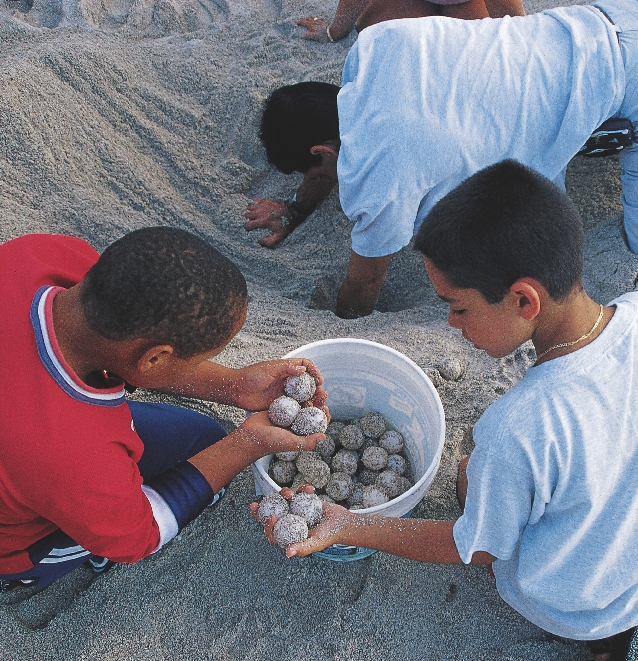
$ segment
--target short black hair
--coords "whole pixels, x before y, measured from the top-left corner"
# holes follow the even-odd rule
[[[321,156],[309,154],[313,146],[324,144],[327,140],[339,139],[339,127],[337,105],[337,98],[340,88],[336,85],[319,82],[303,82],[294,85],[284,86],[273,91],[267,100],[262,118],[259,136],[266,150],[268,161],[285,174],[290,174],[295,171],[306,172],[312,167],[321,163]]]
[[[566,193],[535,171],[513,160],[506,160],[481,170],[466,180],[437,203],[425,219],[417,234],[414,245],[455,287],[477,289],[490,304],[501,302],[514,281],[524,277],[534,278],[542,284],[554,300],[561,301],[577,287],[582,287],[583,251],[583,224],[577,209]]]
[[[200,353],[218,348],[232,336],[244,313],[247,301],[246,282],[238,267],[205,241],[186,231],[167,227],[153,227],[132,231],[109,246],[84,278],[81,288],[81,305],[87,322],[93,331],[110,340],[146,338],[174,347],[176,357],[189,358]]]

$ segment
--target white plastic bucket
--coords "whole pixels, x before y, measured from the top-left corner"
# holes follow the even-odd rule
[[[357,511],[395,517],[407,517],[417,503],[423,498],[438,469],[444,444],[445,424],[443,408],[437,392],[429,379],[418,365],[401,353],[385,345],[361,339],[341,338],[320,341],[305,345],[289,353],[285,357],[305,357],[316,363],[324,378],[324,387],[329,395],[328,405],[333,419],[361,417],[366,412],[375,411],[381,414],[404,436],[406,453],[412,467],[415,484],[406,492],[385,504]],[[267,474],[272,455],[267,455],[253,464],[256,494],[261,496],[281,489]],[[348,546],[334,545],[315,555],[332,560],[347,561],[360,559],[372,554],[373,550]]]

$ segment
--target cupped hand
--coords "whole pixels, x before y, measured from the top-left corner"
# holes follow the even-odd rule
[[[331,503],[324,502],[322,509],[322,518],[319,524],[310,530],[308,539],[303,542],[298,542],[287,547],[286,552],[287,557],[304,557],[312,553],[320,551],[334,544],[342,543],[342,532],[344,528],[355,525],[357,515],[341,506]],[[278,519],[274,514],[264,523],[264,533],[269,542],[274,543],[273,529]],[[251,513],[257,519],[256,513],[259,503],[253,502],[250,506]],[[283,488],[280,493],[289,500],[292,496],[292,491],[288,488],[285,493]],[[298,490],[305,489],[309,485],[305,485]]]
[[[272,248],[285,239],[292,231],[290,227],[282,222],[282,216],[286,216],[286,209],[285,202],[280,200],[272,200],[255,198],[247,206],[245,217],[249,220],[244,224],[245,231],[251,231],[257,229],[266,229],[272,233],[258,241],[262,246]]]
[[[261,411],[248,417],[233,433],[236,433],[251,444],[253,453],[256,459],[274,453],[290,451],[313,450],[318,441],[325,438],[325,434],[318,433],[307,436],[299,436],[287,429],[275,426],[270,421],[267,411]]]
[[[328,43],[327,29],[331,22],[317,17],[306,17],[297,21],[297,25],[308,30],[302,36],[303,39],[315,41],[321,43]]]
[[[305,371],[312,375],[317,382],[317,389],[314,396],[308,405],[312,405],[323,408],[329,418],[329,412],[324,407],[328,397],[327,392],[322,388],[323,378],[315,364],[310,360],[303,358],[293,358],[261,362],[238,370],[234,385],[236,405],[249,411],[258,411],[267,409],[271,402],[276,398],[284,394],[284,381],[291,376],[296,376]]]

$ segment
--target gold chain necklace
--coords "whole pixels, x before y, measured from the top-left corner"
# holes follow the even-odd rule
[[[536,362],[537,363],[549,352],[559,348],[568,347],[572,346],[590,337],[594,333],[601,321],[603,316],[604,310],[604,306],[600,303],[600,311],[597,319],[594,325],[591,330],[576,340],[569,342],[560,343],[550,347],[544,351],[537,357]]]

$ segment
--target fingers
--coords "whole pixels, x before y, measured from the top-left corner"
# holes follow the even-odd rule
[[[264,532],[266,537],[268,541],[272,543],[276,543],[274,539],[273,530],[276,523],[278,519],[275,515],[271,515],[267,520],[264,526]],[[257,514],[259,503],[255,502],[252,502],[249,507],[252,515],[258,523],[259,521]],[[291,496],[292,498],[292,492],[290,492]]]
[[[313,450],[318,442],[325,439],[325,434],[321,433],[316,433],[305,437],[301,437],[304,441],[302,446],[304,450]]]
[[[311,494],[315,492],[315,487],[309,484],[303,484],[294,492],[289,487],[284,487],[280,490],[280,494],[286,498],[287,500],[291,500],[295,493],[306,493]]]
[[[278,520],[278,519],[273,513],[266,521],[264,525],[264,532],[267,539],[270,543],[276,544],[273,532],[274,527]]]
[[[288,487],[282,487],[279,493],[285,498],[290,501],[295,493]]]
[[[301,19],[299,19],[296,24],[307,29],[309,29],[314,26],[317,22],[317,18],[315,17],[305,17]]]
[[[319,34],[313,30],[309,30],[300,37],[305,40],[314,41],[319,43],[323,43],[323,35]]]
[[[273,248],[281,242],[286,237],[280,232],[273,232],[272,234],[263,238],[259,240],[260,245],[269,248]]]
[[[302,364],[309,373],[314,377],[316,381],[318,386],[322,385],[324,381],[323,377],[320,372],[316,365],[310,360],[305,358],[301,358]]]
[[[322,543],[315,538],[310,537],[303,542],[296,543],[288,546],[285,552],[288,558],[295,557],[303,557],[324,549],[331,544]]]
[[[247,231],[251,231],[255,229],[271,229],[267,226],[269,225],[269,220],[257,217],[252,217],[249,221],[244,224],[244,229]],[[247,213],[246,215],[247,219],[249,217]]]
[[[315,549],[313,549],[309,539],[304,542],[297,542],[297,544],[291,544],[286,550],[286,558],[304,558],[314,552]],[[316,551],[322,551],[319,547]],[[310,546],[312,548],[307,548]]]
[[[331,417],[328,407],[324,405],[328,399],[328,394],[323,388],[317,387],[315,394],[312,399],[302,403],[302,407],[310,407],[312,406],[323,409],[329,422]]]

